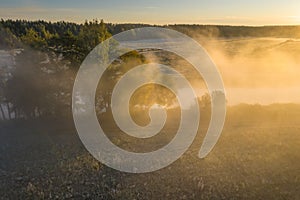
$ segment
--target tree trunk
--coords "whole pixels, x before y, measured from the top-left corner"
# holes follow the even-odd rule
[[[8,115],[10,121],[11,119],[11,113],[9,103],[8,101],[7,103]]]
[[[19,119],[19,111],[17,107],[15,107],[14,110],[15,115],[15,119]]]
[[[5,114],[1,103],[0,104],[0,110],[2,115],[2,119],[5,120],[6,120]]]

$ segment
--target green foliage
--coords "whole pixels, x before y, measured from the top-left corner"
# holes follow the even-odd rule
[[[78,34],[76,34],[69,29],[67,30],[61,35],[56,34],[50,38],[48,43],[51,50],[57,53],[61,53],[65,59],[70,61],[73,68],[78,68],[81,63],[90,51],[103,41],[111,36],[107,29],[105,24],[104,24],[103,20],[99,21],[95,20],[86,23],[80,26]]]
[[[27,30],[25,35],[21,37],[21,41],[23,42],[31,47],[36,48],[41,48],[45,46],[46,44],[46,40],[40,36],[38,34],[33,28],[31,28]]]
[[[78,38],[78,44],[82,49],[83,52],[87,54],[88,53],[96,46],[100,43],[105,40],[111,36],[106,27],[102,19],[100,22],[100,23],[96,20],[88,22],[86,20],[85,24],[81,27],[80,32]]]

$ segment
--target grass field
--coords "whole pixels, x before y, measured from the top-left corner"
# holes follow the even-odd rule
[[[300,198],[300,106],[291,104],[287,105],[278,105],[269,106],[243,105],[228,108],[228,113],[224,129],[220,139],[212,152],[204,159],[198,159],[197,154],[207,127],[207,122],[205,118],[200,122],[201,128],[196,139],[190,149],[178,160],[166,168],[151,173],[141,174],[130,174],[116,171],[105,166],[98,162],[87,152],[77,136],[72,121],[47,120],[10,122],[1,123],[0,130],[0,193],[1,199],[60,199],[64,198],[109,199],[292,199],[296,200]],[[109,134],[115,134],[118,130],[111,128]]]

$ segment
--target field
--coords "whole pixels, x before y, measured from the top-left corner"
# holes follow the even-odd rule
[[[295,199],[300,199],[300,122],[300,106],[291,104],[282,105],[278,104],[273,106],[243,105],[229,107],[224,130],[220,139],[213,151],[204,159],[198,159],[197,154],[207,127],[206,117],[200,122],[201,128],[196,139],[187,153],[181,158],[168,167],[151,173],[141,174],[130,174],[116,171],[105,166],[98,162],[85,150],[76,133],[72,120],[61,121],[57,120],[21,121],[2,122],[0,128],[1,146],[0,161],[0,193],[1,199],[40,199],[44,198],[57,199],[67,198],[106,199]],[[117,130],[111,129],[110,133],[114,134]]]

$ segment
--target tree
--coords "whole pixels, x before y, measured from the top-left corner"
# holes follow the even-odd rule
[[[59,116],[66,113],[66,109],[71,110],[71,98],[72,84],[75,76],[73,72],[66,67],[64,62],[61,61],[55,53],[51,52],[34,51],[26,48],[22,53],[16,56],[16,68],[12,74],[12,78],[8,80],[5,89],[5,96],[8,102],[13,105],[12,111],[19,116],[23,116],[26,118],[34,118],[44,116],[49,116],[54,115]]]
[[[26,34],[25,35],[21,37],[21,41],[30,46],[31,47],[36,48],[40,48],[46,46],[46,42],[45,39],[44,39],[38,35],[38,34],[33,28],[29,28],[31,29],[26,30]]]
[[[109,33],[103,20],[101,20],[99,24],[98,20],[94,20],[89,22],[87,20],[85,23],[81,28],[80,31],[78,38],[78,46],[80,47],[81,51],[84,55],[85,56],[94,48],[103,41],[111,37],[111,34]]]
[[[20,42],[16,36],[9,30],[11,29],[5,28],[0,25],[0,48],[3,49],[12,49],[21,46],[20,43]]]
[[[6,98],[5,99],[4,89],[5,81],[4,83],[5,77],[4,79],[4,74],[1,70],[0,73],[0,109],[1,115],[3,120],[7,119],[6,118],[4,110],[2,106],[2,103],[5,102]]]
[[[5,90],[5,94],[7,101],[13,104],[13,110],[18,113],[23,113],[27,118],[31,118],[37,116],[37,113],[41,113],[41,109],[40,107],[42,99],[45,98],[43,91],[47,91],[47,87],[44,78],[40,77],[41,76],[39,65],[42,59],[40,53],[34,55],[33,52],[26,49],[25,51],[24,51],[16,57],[16,69],[13,74],[12,78],[7,82]]]

